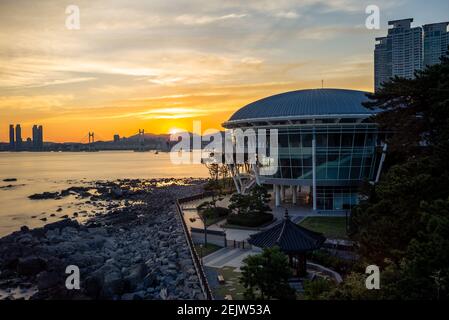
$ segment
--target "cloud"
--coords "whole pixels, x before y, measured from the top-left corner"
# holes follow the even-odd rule
[[[201,25],[213,23],[220,21],[235,19],[239,19],[249,16],[246,14],[236,14],[232,13],[232,14],[223,15],[219,16],[209,16],[205,15],[201,16],[195,15],[183,15],[176,17],[175,21],[179,22],[186,25]]]
[[[81,117],[85,120],[111,116],[118,117],[117,124],[152,119],[172,119],[178,117],[201,117],[205,114],[213,114],[212,120],[222,122],[226,112],[230,112],[253,100],[284,91],[321,86],[321,78],[329,84],[336,83],[359,88],[372,80],[372,53],[375,34],[359,26],[364,24],[366,0],[238,0],[216,1],[192,0],[128,0],[76,0],[81,10],[81,31],[68,31],[64,25],[66,4],[56,0],[41,0],[38,7],[31,7],[24,1],[4,0],[1,5],[0,16],[0,92],[1,123],[34,112],[33,117]],[[404,1],[380,0],[376,2],[383,11]],[[351,61],[351,54],[364,58]],[[46,115],[38,110],[52,110]],[[155,121],[154,128],[165,121]],[[29,111],[15,112],[25,108]]]
[[[55,94],[53,95],[36,95],[26,96],[22,95],[18,96],[0,96],[0,109],[9,109],[13,106],[16,111],[22,110],[39,111],[45,111],[56,110],[64,106],[69,102],[73,100],[73,95],[68,95]]]
[[[276,17],[290,19],[296,19],[300,17],[300,15],[295,11],[283,11],[275,14]]]
[[[361,34],[370,32],[364,26],[360,25],[351,26],[337,25],[331,25],[325,26],[312,27],[300,29],[296,32],[296,37],[300,39],[315,40],[326,40],[333,39],[339,37],[343,37],[348,38],[348,35]]]
[[[122,118],[129,118],[152,119],[177,119],[199,117],[209,115],[211,114],[210,110],[201,109],[197,108],[179,107],[172,107],[168,108],[156,108],[149,110],[137,112],[126,113],[115,115],[102,117],[105,118],[113,119]]]
[[[70,84],[82,82],[91,81],[97,79],[94,77],[80,77],[76,78],[70,78],[66,79],[52,80],[44,82],[40,84],[37,84],[31,85],[28,87],[42,87],[58,85]]]

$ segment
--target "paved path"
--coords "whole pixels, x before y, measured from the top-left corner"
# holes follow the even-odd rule
[[[231,240],[241,241],[248,240],[251,235],[270,228],[282,222],[284,218],[283,218],[279,218],[271,224],[258,230],[250,229],[252,230],[242,229],[224,228],[220,226],[224,221],[212,225],[208,227],[209,230],[226,231],[226,239]],[[289,218],[295,223],[298,223],[304,219],[305,219],[305,216],[298,215],[294,215]]]
[[[270,204],[272,208],[272,212],[276,221],[260,230],[248,229],[241,229],[223,228],[222,226],[225,221],[221,221],[208,227],[208,230],[225,231],[227,240],[243,241],[248,239],[251,235],[263,230],[265,230],[283,221],[285,213],[285,208],[288,208],[290,218],[294,223],[298,223],[307,217],[316,216],[324,216],[326,215],[321,213],[319,214],[314,212],[310,208],[295,206],[290,203],[283,203],[281,207],[275,207],[272,199]],[[210,200],[210,198],[206,198],[197,200],[182,204],[185,220],[189,230],[193,227],[203,229],[203,224],[200,218],[199,219],[196,207],[205,201]],[[222,200],[216,203],[219,206],[227,207],[229,203],[229,195]],[[331,215],[335,217],[339,215]]]
[[[240,268],[242,264],[243,259],[252,254],[256,254],[259,252],[255,250],[247,250],[235,248],[223,248],[203,258],[203,262],[205,266],[210,267],[221,268],[227,266],[236,268]]]

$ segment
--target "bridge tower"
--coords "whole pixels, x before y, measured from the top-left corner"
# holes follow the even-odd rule
[[[139,149],[140,151],[144,151],[144,129],[139,129],[139,140],[138,138],[139,144]]]
[[[88,135],[89,142],[88,146],[90,152],[91,151],[94,149],[95,136],[94,132],[89,132]]]

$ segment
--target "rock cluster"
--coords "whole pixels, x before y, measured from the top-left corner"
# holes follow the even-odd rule
[[[97,216],[82,224],[72,219],[65,219],[33,230],[23,227],[18,231],[0,239],[0,289],[7,290],[19,287],[37,287],[38,291],[31,299],[203,299],[198,279],[174,204],[175,199],[198,193],[202,187],[200,181],[195,181],[189,185],[173,185],[162,187],[152,187],[149,193],[142,189],[138,193],[143,196],[141,202],[112,210],[108,214]],[[65,271],[68,265],[78,266],[80,271],[80,290],[68,290],[64,284],[68,275]],[[122,189],[121,197],[125,196],[124,188],[116,187]]]

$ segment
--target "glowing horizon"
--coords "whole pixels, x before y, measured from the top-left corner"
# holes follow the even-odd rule
[[[21,123],[23,140],[31,136],[31,129],[34,124],[44,125],[44,140],[56,142],[82,142],[89,131],[94,131],[98,140],[112,140],[115,133],[124,136],[135,135],[140,128],[149,133],[168,134],[172,130],[191,131],[192,120],[201,120],[203,130],[210,128],[219,129],[234,111],[251,102],[273,94],[299,89],[320,88],[322,79],[325,87],[373,91],[373,53],[375,37],[385,34],[387,21],[405,17],[414,17],[416,25],[444,20],[449,8],[447,1],[439,0],[429,1],[434,9],[426,14],[429,4],[416,0],[406,1],[377,1],[381,11],[381,30],[368,30],[364,26],[366,16],[365,9],[370,1],[351,0],[259,1],[210,1],[180,0],[169,2],[160,0],[144,1],[94,1],[80,0],[73,4],[80,7],[81,30],[68,30],[65,25],[67,4],[54,0],[39,1],[39,7],[31,7],[22,1],[4,0],[0,5],[0,26],[3,32],[0,39],[0,141],[8,142],[8,125]]]

